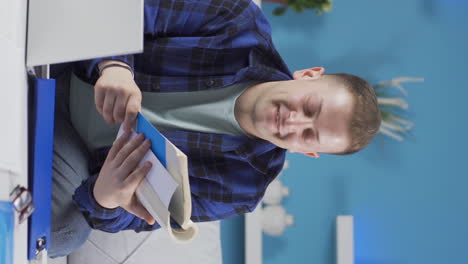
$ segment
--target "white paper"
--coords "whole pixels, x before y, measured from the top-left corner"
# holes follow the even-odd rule
[[[156,221],[163,229],[168,230],[170,229],[170,214],[169,210],[164,208],[164,206],[151,186],[145,178],[136,191],[136,195],[140,202],[155,219]]]
[[[150,149],[139,165],[143,166],[144,162],[150,161],[153,165],[147,176],[147,180],[151,185],[160,198],[166,208],[168,209],[171,198],[175,191],[178,185],[172,177],[156,157]]]
[[[166,169],[157,158],[150,149],[139,164],[139,167],[143,165],[146,161],[150,161],[153,165],[146,178],[160,198],[165,207],[168,209],[171,198],[178,186],[177,182],[173,178]],[[118,133],[117,138],[123,134],[123,127],[121,126]],[[129,141],[138,135],[133,130],[131,135]]]

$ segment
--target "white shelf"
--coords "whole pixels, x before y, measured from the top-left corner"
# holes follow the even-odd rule
[[[337,216],[336,221],[336,254],[337,264],[354,264],[354,221],[353,216],[348,215],[344,216]]]
[[[262,212],[262,207],[261,202],[254,211],[245,215],[245,264],[262,264],[262,256],[263,252],[262,239],[262,228],[261,224]]]

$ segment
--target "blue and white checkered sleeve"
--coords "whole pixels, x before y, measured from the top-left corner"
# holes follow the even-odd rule
[[[107,232],[116,232],[129,229],[137,231],[150,230],[154,230],[160,228],[159,224],[151,225],[120,207],[113,209],[108,209],[101,206],[97,203],[93,195],[93,190],[97,175],[94,175],[86,180],[77,188],[73,197],[74,202],[82,213],[88,223],[92,228]]]

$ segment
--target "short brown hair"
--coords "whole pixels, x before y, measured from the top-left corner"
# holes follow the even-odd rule
[[[333,153],[339,155],[345,155],[354,153],[359,151],[368,145],[377,133],[378,133],[381,122],[381,116],[374,88],[365,80],[357,76],[344,73],[340,73],[336,74],[326,74],[334,78],[339,82],[343,84],[352,94],[355,101],[349,128],[351,139],[351,143],[346,150],[340,153]]]

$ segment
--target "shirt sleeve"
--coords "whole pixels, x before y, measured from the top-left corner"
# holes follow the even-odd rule
[[[157,223],[150,225],[145,221],[128,212],[120,207],[113,209],[104,208],[99,205],[94,198],[92,191],[98,175],[95,175],[82,182],[81,186],[77,188],[73,197],[74,202],[82,213],[88,223],[93,229],[97,229],[102,231],[114,233],[122,230],[149,231],[159,229],[160,225]],[[219,220],[250,212],[255,208],[260,199],[250,201],[253,202],[231,203],[226,203],[202,198],[192,193],[191,195],[192,203],[192,211],[191,220],[195,222],[202,222]],[[171,224],[175,227],[178,226],[175,222]]]
[[[192,194],[192,213],[191,220],[195,222],[203,222],[219,220],[229,218],[235,216],[244,214],[248,212],[252,212],[256,207],[257,203],[253,204],[243,203],[235,204],[237,203],[227,203],[216,201],[204,199],[196,196]]]
[[[79,61],[74,63],[75,69],[78,69],[78,75],[86,80],[91,80],[91,83],[95,83],[99,77],[99,73],[98,64],[103,61],[108,60],[116,60],[125,63],[130,66],[133,72],[135,72],[134,63],[134,55],[123,55],[121,56],[112,56],[99,58],[88,60]]]
[[[129,229],[137,231],[137,232],[145,230],[154,230],[160,228],[159,224],[150,225],[145,221],[128,212],[120,207],[113,209],[108,209],[101,206],[96,202],[92,191],[98,175],[97,174],[82,182],[82,184],[75,191],[73,198],[74,202],[84,216],[89,225],[93,228],[107,232],[116,232]]]
[[[226,47],[226,43],[233,40],[238,34],[240,30],[244,30],[246,23],[254,27],[254,22],[260,14],[258,8],[252,8],[255,4],[250,0],[232,0],[228,1],[208,0],[187,1],[177,0],[145,0],[144,7],[144,32],[145,48],[147,43],[154,43],[156,40],[162,43],[172,37],[187,37],[187,44],[195,47],[199,45],[205,46],[207,43],[201,43],[201,41],[205,41],[209,42],[208,47],[217,49]],[[97,65],[104,60],[118,60],[126,63],[132,68],[133,72],[137,72],[135,61],[135,53],[121,56],[113,56],[80,61],[75,63],[75,73],[89,82],[93,84],[98,80],[98,72]],[[242,46],[247,43],[232,43],[232,45]]]

